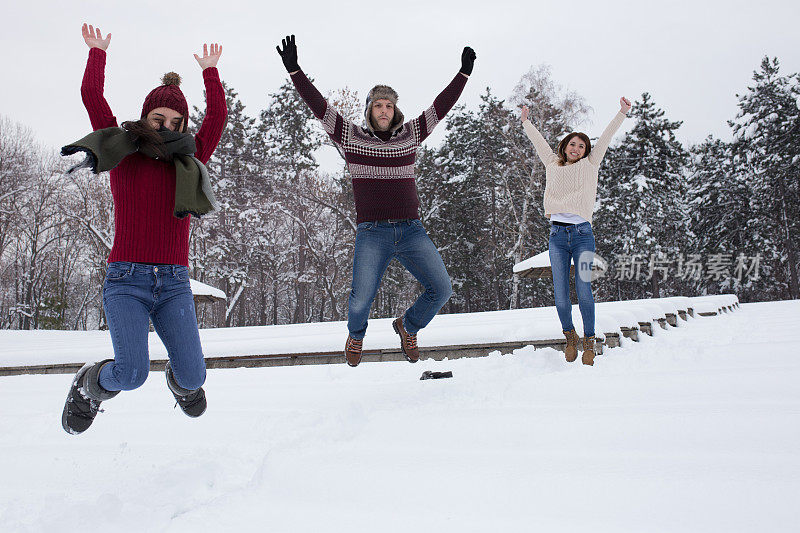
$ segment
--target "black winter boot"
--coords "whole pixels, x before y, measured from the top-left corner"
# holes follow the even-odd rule
[[[76,435],[82,433],[90,427],[97,413],[101,411],[100,406],[101,402],[115,397],[120,391],[108,391],[102,388],[99,383],[99,373],[103,366],[114,360],[108,359],[97,363],[87,363],[77,372],[69,391],[62,414],[62,426],[68,433]]]
[[[172,371],[170,362],[167,362],[165,369],[165,374],[168,386],[176,401],[176,405],[179,405],[185,414],[191,417],[199,417],[206,411],[207,403],[205,393],[202,387],[195,390],[189,390],[181,387],[176,381]]]

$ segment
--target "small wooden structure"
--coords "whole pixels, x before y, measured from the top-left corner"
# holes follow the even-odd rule
[[[552,272],[549,254],[547,250],[543,252],[514,265],[513,272],[524,278],[552,278]],[[606,261],[599,256],[595,255],[593,262],[593,270],[607,271],[608,265]],[[569,276],[572,280],[574,273],[574,265],[571,263]]]
[[[216,288],[193,279],[190,279],[191,288],[195,305],[195,311],[197,318],[198,324],[204,324],[203,318],[209,313],[209,309],[200,310],[205,306],[210,306],[210,316],[215,316],[220,317],[221,323],[217,325],[224,326],[227,296],[222,290]]]
[[[226,294],[222,291],[211,286],[190,278],[190,284],[194,300],[196,306],[201,303],[214,303],[227,300]]]

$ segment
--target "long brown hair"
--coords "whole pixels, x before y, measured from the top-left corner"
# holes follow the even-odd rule
[[[567,163],[566,148],[572,138],[577,137],[585,143],[586,149],[584,154],[580,159],[587,157],[591,150],[591,143],[589,137],[585,134],[581,132],[572,132],[559,142],[557,149],[557,155],[559,159],[559,165],[564,167]]]
[[[136,121],[127,121],[122,123],[122,127],[136,136],[139,149],[143,153],[156,155],[160,159],[166,160],[170,158],[165,145],[161,137],[155,129],[148,123],[146,119],[141,119]]]

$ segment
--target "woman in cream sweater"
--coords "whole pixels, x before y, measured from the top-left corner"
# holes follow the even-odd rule
[[[592,366],[594,358],[595,326],[594,300],[591,289],[591,266],[595,248],[595,242],[591,224],[596,197],[599,166],[613,136],[622,123],[631,107],[631,103],[623,96],[620,100],[620,111],[606,128],[593,149],[587,135],[579,132],[572,132],[559,142],[555,153],[529,119],[527,106],[523,106],[521,119],[525,131],[546,169],[546,183],[544,197],[544,212],[551,222],[549,249],[556,306],[563,331],[567,339],[566,358],[568,362],[576,361],[578,337],[572,323],[572,308],[569,292],[569,277],[570,263],[575,263],[575,286],[584,327],[582,363]]]

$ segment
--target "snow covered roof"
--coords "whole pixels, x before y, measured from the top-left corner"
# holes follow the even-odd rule
[[[204,301],[213,302],[221,300],[226,300],[227,298],[226,294],[221,290],[193,279],[190,279],[191,290],[196,300],[200,300]]]
[[[513,266],[513,272],[519,274],[523,277],[540,277],[551,276],[550,271],[551,265],[549,255],[549,250],[545,251],[518,263]],[[595,254],[594,262],[596,268],[607,272],[608,266],[606,261],[599,256]],[[571,265],[571,269],[575,268]]]
[[[549,251],[545,251],[514,265],[513,270],[514,273],[518,273],[529,270],[533,268],[549,268],[551,265],[549,257]]]

